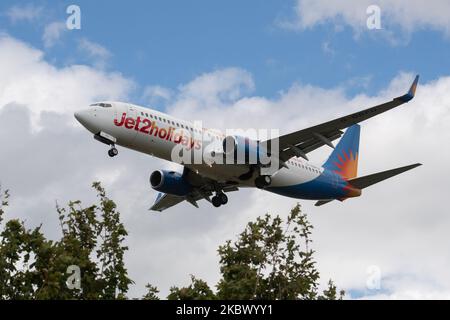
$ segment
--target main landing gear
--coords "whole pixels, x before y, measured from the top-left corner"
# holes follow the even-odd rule
[[[117,147],[116,149],[114,145],[111,145],[111,149],[109,151],[108,149],[108,154],[110,157],[114,157],[118,155],[118,152]]]
[[[211,199],[211,201],[214,207],[220,207],[221,205],[225,205],[228,201],[228,197],[222,192],[217,192],[215,196]]]
[[[271,184],[272,180],[270,176],[266,175],[262,175],[264,176],[260,176],[255,179],[255,186],[260,189],[263,189],[267,187]]]

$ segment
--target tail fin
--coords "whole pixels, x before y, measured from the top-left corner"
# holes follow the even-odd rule
[[[345,133],[328,159],[323,166],[326,169],[336,172],[344,178],[349,179],[353,178],[357,176],[358,157],[359,149],[360,127],[357,123],[348,128]]]
[[[348,182],[353,186],[357,188],[362,189],[366,188],[372,185],[392,177],[417,167],[422,164],[418,163],[402,167],[381,172],[349,180]]]

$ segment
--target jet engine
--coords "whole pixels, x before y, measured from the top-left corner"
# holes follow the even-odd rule
[[[150,183],[153,189],[165,193],[180,196],[184,196],[192,191],[192,186],[184,178],[182,174],[174,171],[160,170],[155,170],[150,176]]]

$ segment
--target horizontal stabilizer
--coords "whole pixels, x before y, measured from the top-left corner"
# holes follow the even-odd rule
[[[422,164],[418,163],[402,167],[381,172],[369,175],[348,180],[349,183],[356,188],[363,189],[394,176],[417,167]]]
[[[330,202],[334,200],[332,199],[328,200],[320,200],[315,203],[315,206],[321,206]]]

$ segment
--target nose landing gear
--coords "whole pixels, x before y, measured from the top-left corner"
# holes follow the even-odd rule
[[[100,132],[94,135],[94,139],[105,144],[110,146],[111,147],[108,151],[108,155],[111,157],[114,157],[118,155],[118,151],[115,146],[115,144],[117,141],[117,139],[111,135],[101,131]]]
[[[118,155],[118,152],[117,147],[116,149],[114,145],[112,145],[110,150],[108,150],[108,154],[110,157],[114,157]]]

